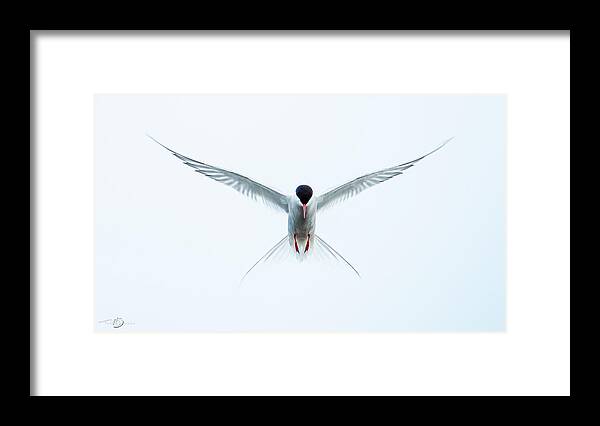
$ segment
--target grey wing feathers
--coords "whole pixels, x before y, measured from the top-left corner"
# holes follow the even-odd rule
[[[146,135],[151,139],[169,151],[186,165],[194,169],[198,172],[216,181],[224,184],[253,199],[260,199],[266,204],[278,210],[281,210],[287,213],[288,209],[287,197],[279,192],[254,181],[246,177],[236,173],[200,162],[180,154],[167,147],[151,136]]]
[[[338,187],[318,197],[317,209],[321,211],[356,195],[361,192],[379,183],[383,182],[400,174],[405,170],[413,166],[419,161],[440,149],[453,138],[449,138],[434,150],[412,161],[388,168],[364,175]]]

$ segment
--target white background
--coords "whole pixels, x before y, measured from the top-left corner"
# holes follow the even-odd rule
[[[97,322],[118,316],[136,325],[114,329],[111,322],[95,324],[97,330],[114,332],[143,331],[503,331],[505,327],[505,180],[506,98],[499,95],[212,95],[97,95],[95,99],[95,302]],[[195,172],[147,137],[146,131],[180,153],[251,177],[288,195],[300,184],[310,184],[317,195],[367,173],[419,158],[453,136],[451,143],[397,177],[317,215],[316,234],[330,243],[360,271],[361,279],[342,263],[319,261],[319,245],[313,244],[308,261],[297,263],[290,245],[283,259],[257,266],[238,289],[239,281],[252,264],[287,233],[287,215],[250,201],[232,190]]]
[[[570,373],[569,210],[570,50],[568,37],[441,37],[408,35],[401,36],[333,37],[238,37],[234,36],[98,37],[40,36],[34,43],[36,59],[37,229],[36,394],[416,394],[420,395],[477,394],[569,394]],[[508,209],[507,332],[496,334],[255,334],[99,334],[93,332],[93,132],[93,95],[97,93],[504,93],[508,94]]]

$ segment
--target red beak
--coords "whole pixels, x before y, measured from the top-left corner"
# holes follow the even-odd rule
[[[307,205],[305,204],[302,205],[303,209],[303,218],[306,219],[306,217]]]

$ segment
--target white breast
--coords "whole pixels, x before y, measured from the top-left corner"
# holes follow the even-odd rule
[[[290,237],[290,243],[293,247],[293,239],[295,234],[301,252],[302,252],[309,234],[311,235],[311,241],[315,233],[317,207],[316,198],[311,199],[307,205],[306,219],[304,219],[302,205],[295,195],[289,198],[288,209],[288,233]]]

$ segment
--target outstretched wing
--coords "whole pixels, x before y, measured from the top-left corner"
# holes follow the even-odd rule
[[[151,139],[169,151],[186,165],[192,167],[196,171],[216,181],[229,186],[241,193],[255,200],[260,199],[266,204],[278,210],[288,213],[288,206],[287,197],[277,191],[265,186],[239,174],[223,169],[209,165],[182,155],[170,149],[148,134],[147,136]]]
[[[362,176],[351,181],[321,195],[317,199],[317,209],[321,211],[347,199],[354,196],[363,191],[377,184],[403,173],[403,171],[413,166],[419,161],[440,149],[453,138],[449,138],[434,150],[412,161],[388,168]]]

